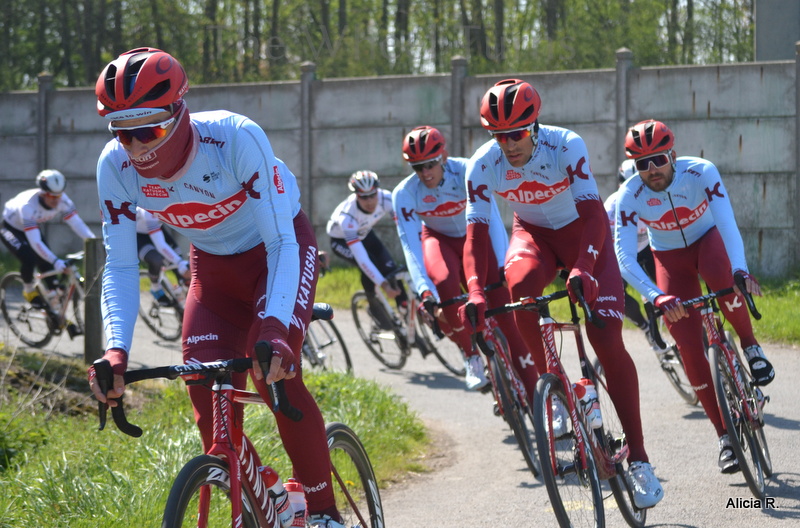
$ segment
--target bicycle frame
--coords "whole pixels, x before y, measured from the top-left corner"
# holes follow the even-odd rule
[[[399,310],[392,308],[391,304],[382,288],[376,285],[375,290],[376,296],[385,308],[387,314],[391,314],[395,313],[403,317],[402,321],[402,325],[406,330],[406,336],[407,342],[410,346],[415,343],[416,333],[416,314],[418,307],[418,302],[415,294],[407,292],[412,285],[408,271],[400,271],[391,275],[392,279],[396,280],[399,286],[405,288],[408,295],[408,310],[406,314],[402,314]]]

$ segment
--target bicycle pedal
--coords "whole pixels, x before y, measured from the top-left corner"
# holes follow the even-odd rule
[[[493,403],[493,414],[498,417],[501,416],[500,408],[498,403],[496,401],[494,402]]]
[[[84,333],[78,326],[72,323],[69,323],[66,327],[67,332],[70,338],[71,339],[73,339],[77,336],[83,335]]]
[[[492,386],[491,382],[490,382],[485,385],[479,390],[480,393],[485,394],[492,392]]]

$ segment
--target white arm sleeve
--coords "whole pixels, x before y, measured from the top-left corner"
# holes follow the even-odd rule
[[[172,264],[178,264],[182,258],[167,244],[162,230],[160,229],[154,231],[149,234],[150,238],[158,252],[162,255]]]
[[[36,228],[25,231],[29,243],[35,252],[42,258],[48,262],[53,263],[58,257],[49,249],[42,239],[40,229]]]
[[[78,214],[74,214],[64,220],[70,227],[74,232],[84,240],[91,238],[96,238],[94,234],[88,227]]]

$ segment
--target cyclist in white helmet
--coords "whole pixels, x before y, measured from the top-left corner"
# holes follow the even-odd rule
[[[386,215],[394,215],[391,191],[380,188],[379,176],[374,172],[367,170],[358,170],[351,175],[347,186],[352,193],[334,209],[327,226],[326,231],[330,238],[331,249],[336,255],[349,262],[356,264],[361,269],[361,282],[374,313],[383,313],[375,297],[375,284],[380,285],[388,297],[395,298],[399,306],[407,302],[407,294],[384,276],[398,267],[390,253],[373,230],[374,225]],[[391,321],[384,321],[380,323],[391,329]]]
[[[65,192],[66,178],[59,170],[48,169],[40,172],[36,177],[36,188],[23,191],[5,203],[3,214],[3,222],[0,233],[3,243],[20,262],[20,272],[24,286],[23,295],[36,308],[45,309],[47,304],[35,286],[33,280],[34,269],[38,268],[42,273],[55,269],[59,274],[65,271],[66,265],[48,246],[39,225],[58,217],[68,225],[79,236],[83,239],[96,237],[78,214],[72,201]],[[51,276],[44,279],[48,292],[44,292],[49,298],[56,296],[57,276]]]

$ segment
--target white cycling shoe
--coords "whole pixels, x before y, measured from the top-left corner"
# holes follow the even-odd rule
[[[654,473],[652,466],[646,462],[633,461],[629,466],[625,473],[625,477],[629,487],[633,495],[633,501],[636,508],[641,509],[650,508],[656,505],[664,496],[663,488]]]
[[[485,375],[485,367],[480,355],[473,355],[475,356],[470,356],[465,359],[465,371],[466,369],[465,380],[467,389],[477,391],[486,386],[489,382]]]

